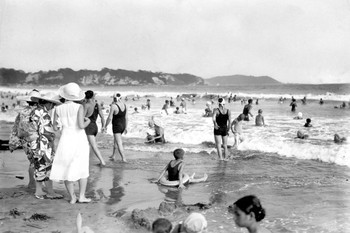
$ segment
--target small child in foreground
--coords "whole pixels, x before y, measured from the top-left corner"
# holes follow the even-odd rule
[[[170,233],[172,229],[172,224],[168,219],[162,218],[157,218],[152,224],[152,233]]]
[[[258,111],[258,115],[257,115],[255,120],[256,126],[265,126],[264,117],[262,114],[263,113],[262,109],[259,109]]]
[[[250,195],[239,199],[234,203],[228,207],[228,212],[234,215],[234,220],[237,226],[242,228],[246,228],[249,233],[272,233],[269,230],[260,226],[260,221],[264,219],[266,214],[265,210],[262,206],[259,199],[255,195]]]
[[[175,226],[172,232],[173,233],[201,233],[206,232],[207,226],[208,225],[207,221],[203,215],[199,213],[194,213],[196,212],[192,213],[182,222],[181,222]]]
[[[184,150],[180,148],[181,149],[175,149],[173,153],[175,160],[171,160],[162,171],[160,175],[157,180],[154,181],[155,183],[158,182],[165,176],[166,172],[168,173],[167,176],[167,180],[172,181],[179,181],[179,187],[177,188],[183,188],[185,187],[183,181],[183,179],[185,175],[183,172],[184,167],[184,163],[183,161],[185,152]],[[194,173],[190,178],[188,182],[189,183],[195,183],[202,182],[206,181],[207,177],[208,177],[206,173],[202,178],[196,179],[194,177]]]

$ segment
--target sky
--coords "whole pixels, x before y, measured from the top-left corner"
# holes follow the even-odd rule
[[[18,69],[28,72],[55,70],[63,68],[100,70],[105,67],[113,69],[142,70],[170,73],[189,73],[204,78],[210,78],[216,76],[237,74],[259,76],[266,75],[285,83],[350,83],[350,0],[181,0],[23,0],[0,0],[0,67]]]

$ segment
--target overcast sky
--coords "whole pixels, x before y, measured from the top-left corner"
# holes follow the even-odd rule
[[[244,74],[257,76],[268,75],[282,82],[297,83],[331,83],[350,82],[350,0],[272,0],[268,1],[256,0],[209,0],[83,0],[79,1],[69,0],[0,0],[0,67],[20,69],[27,71],[49,70],[68,67],[75,69],[100,69],[104,67],[119,69],[160,71],[170,73],[189,73],[205,78],[222,75]]]

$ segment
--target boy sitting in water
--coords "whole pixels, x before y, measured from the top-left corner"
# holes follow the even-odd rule
[[[311,123],[311,119],[309,118],[306,119],[306,124],[305,122],[304,127],[312,127]]]
[[[179,181],[179,187],[177,188],[183,188],[185,187],[183,181],[183,179],[185,175],[183,172],[184,167],[184,163],[183,161],[185,152],[184,150],[180,148],[181,149],[175,149],[173,153],[175,160],[171,160],[162,171],[160,175],[157,180],[153,181],[155,183],[159,182],[162,179],[166,172],[168,173],[168,177],[167,180],[172,181]],[[207,177],[208,177],[206,173],[202,178],[196,179],[194,178],[195,174],[194,172],[193,174],[189,179],[188,183],[195,183],[202,182],[206,181]]]
[[[241,114],[232,122],[231,127],[232,132],[234,135],[235,142],[233,146],[235,148],[239,147],[238,146],[244,139],[242,135],[242,128],[243,120],[245,117],[245,115],[243,114]]]
[[[255,120],[256,126],[265,126],[264,118],[262,114],[263,110],[262,112],[262,109],[259,109],[258,111],[258,115],[257,115]]]

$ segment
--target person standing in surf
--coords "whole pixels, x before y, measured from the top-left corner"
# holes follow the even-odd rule
[[[218,103],[219,107],[215,109],[214,110],[212,119],[214,124],[214,136],[218,155],[220,160],[224,160],[227,159],[228,153],[227,144],[228,132],[230,128],[231,120],[231,114],[230,110],[225,108],[225,101],[223,98],[219,98]],[[224,156],[222,156],[221,145],[223,145],[224,149]]]
[[[122,102],[121,97],[122,96],[118,93],[113,96],[114,100],[111,106],[110,112],[105,125],[105,130],[112,119],[112,129],[114,137],[114,142],[113,153],[110,157],[111,160],[115,161],[117,152],[118,151],[121,157],[123,162],[127,162],[125,158],[121,135],[124,133],[126,134],[127,132],[128,117],[126,105]]]

